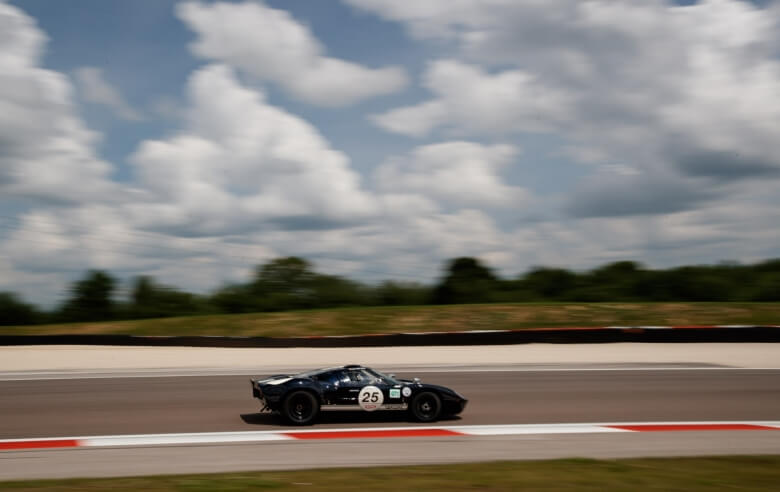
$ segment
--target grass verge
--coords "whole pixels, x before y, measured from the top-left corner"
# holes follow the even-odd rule
[[[562,303],[526,303],[520,304],[500,304],[350,308],[230,315],[200,316],[128,321],[9,327],[0,327],[0,334],[99,334],[267,336],[341,335],[422,331],[476,330],[483,329],[519,329],[537,327],[595,326],[614,325],[696,325],[719,324],[780,324],[780,303],[592,303],[584,304]]]
[[[41,490],[63,492],[74,491],[143,490],[147,492],[166,491],[239,491],[248,490],[303,491],[393,491],[397,490],[456,491],[490,490],[501,491],[527,490],[612,491],[658,490],[669,491],[705,491],[728,490],[757,491],[775,490],[780,481],[780,456],[732,456],[728,457],[668,458],[606,460],[574,459],[543,461],[526,461],[424,466],[329,469],[275,472],[253,472],[206,475],[187,475],[107,479],[83,479],[7,482],[0,482],[0,489],[8,491],[32,491]]]

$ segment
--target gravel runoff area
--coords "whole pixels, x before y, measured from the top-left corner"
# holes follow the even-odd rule
[[[66,346],[0,346],[0,372],[59,371],[87,371],[178,370],[270,370],[288,368],[316,367],[356,363],[401,369],[405,367],[452,367],[475,366],[491,367],[525,365],[575,365],[579,366],[685,364],[757,368],[780,368],[780,344],[762,343],[611,343],[607,344],[540,344],[480,346],[328,348],[224,348],[164,347]]]

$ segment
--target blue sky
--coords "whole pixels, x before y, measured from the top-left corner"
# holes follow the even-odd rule
[[[77,8],[65,2],[24,0],[14,3],[33,17],[50,38],[45,57],[45,67],[68,74],[83,66],[99,67],[107,81],[119,89],[127,101],[134,106],[149,107],[164,99],[181,106],[187,77],[204,62],[192,56],[186,45],[197,37],[174,14],[175,0],[143,0],[131,2],[94,0],[79,1]],[[418,49],[404,34],[402,26],[356,10],[338,2],[316,2],[295,0],[270,2],[265,5],[285,9],[312,30],[317,39],[342,58],[369,65],[381,60],[383,64],[399,64],[419,72],[424,67],[427,49]],[[359,107],[321,109],[289,98],[273,87],[268,87],[270,100],[311,121],[339,148],[349,152],[357,165],[373,165],[387,153],[402,151],[407,144],[403,138],[394,139],[377,129],[365,125],[365,114],[424,98],[423,89],[410,87],[402,93],[363,102]],[[105,142],[101,149],[104,157],[119,164],[132,152],[141,140],[158,135],[174,126],[170,120],[154,117],[140,123],[117,120],[106,107],[84,105],[80,108],[89,126],[104,132]]]
[[[654,267],[730,260],[749,262],[780,255],[777,190],[780,118],[779,8],[776,3],[715,0],[696,2],[508,2],[501,0],[395,2],[391,0],[191,2],[160,0],[81,0],[77,2],[18,1],[0,2],[0,30],[7,32],[0,64],[0,107],[11,108],[0,120],[0,289],[20,292],[26,299],[48,305],[59,302],[69,283],[91,267],[109,270],[125,280],[140,274],[153,275],[163,282],[200,293],[247,278],[254,266],[277,256],[300,255],[312,259],[320,270],[370,281],[388,279],[429,282],[439,274],[443,260],[460,255],[478,256],[506,277],[540,264],[585,269],[610,261],[633,259]]]

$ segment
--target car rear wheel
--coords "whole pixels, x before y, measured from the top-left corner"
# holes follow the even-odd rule
[[[440,417],[442,408],[441,400],[438,395],[432,392],[423,392],[414,397],[411,406],[411,411],[413,418],[421,422],[431,422],[436,420]]]
[[[295,391],[285,398],[282,408],[282,416],[290,423],[296,425],[309,425],[314,421],[319,412],[319,404],[315,396],[311,393],[307,391]]]

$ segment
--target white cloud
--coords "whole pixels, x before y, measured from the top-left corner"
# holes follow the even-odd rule
[[[579,161],[597,165],[617,163],[642,171],[642,176],[675,175],[693,196],[710,184],[705,180],[687,178],[707,177],[717,181],[780,176],[780,68],[777,56],[780,10],[737,0],[710,0],[683,7],[659,0],[633,2],[561,0],[543,1],[474,0],[469,2],[433,1],[420,5],[388,0],[347,0],[349,4],[404,23],[416,38],[449,41],[455,45],[460,58],[434,61],[425,72],[424,84],[434,96],[416,105],[394,109],[371,118],[383,129],[412,136],[424,136],[435,132],[467,138],[543,132],[564,138],[570,150],[583,149]],[[658,213],[666,213],[666,205],[659,201]]]
[[[103,269],[125,281],[136,275],[151,275],[166,284],[201,293],[210,292],[222,283],[245,281],[253,266],[281,255],[261,243],[240,243],[225,237],[195,238],[140,231],[123,207],[112,205],[94,205],[31,211],[20,215],[17,222],[0,244],[0,263],[0,290],[9,290],[20,293],[27,299],[51,307],[68,297],[67,287],[91,268]]]
[[[134,217],[147,227],[174,229],[191,234],[217,234],[272,223],[279,227],[327,227],[363,219],[376,213],[376,201],[360,188],[359,175],[350,169],[348,157],[332,148],[313,126],[301,119],[267,103],[262,92],[242,86],[229,68],[223,65],[211,65],[198,71],[192,76],[188,86],[191,108],[188,114],[186,128],[170,139],[144,141],[131,159],[137,171],[145,198],[131,207]]]
[[[75,73],[82,97],[86,101],[107,106],[120,118],[131,121],[140,121],[143,117],[140,112],[132,108],[125,100],[117,89],[105,80],[102,70],[96,67],[80,67]]]
[[[477,26],[483,26],[493,21],[496,16],[496,9],[520,3],[515,0],[429,0],[422,2],[399,2],[391,0],[343,0],[348,4],[358,8],[376,13],[387,19],[404,22],[416,38],[425,39],[456,39],[463,30]],[[529,4],[545,2],[532,0],[523,2]]]
[[[440,212],[440,207],[434,200],[430,198],[417,193],[409,192],[384,192],[378,196],[381,204],[383,214],[392,219],[397,219],[419,215],[428,215]]]
[[[410,235],[415,238],[414,242],[420,249],[429,248],[440,261],[458,256],[480,256],[495,250],[504,249],[505,246],[503,242],[504,234],[496,225],[493,219],[484,212],[474,209],[468,209],[449,214],[439,214],[428,216],[412,217],[409,224]],[[435,259],[431,258],[432,263],[436,263]]]
[[[402,70],[374,69],[328,57],[310,31],[284,12],[259,4],[187,3],[179,13],[197,32],[196,53],[223,62],[197,70],[188,81],[178,132],[142,142],[130,158],[134,183],[111,182],[112,167],[95,156],[96,135],[78,118],[69,78],[40,66],[45,37],[29,17],[0,0],[0,191],[3,200],[21,197],[32,207],[12,223],[4,219],[0,239],[0,289],[17,291],[33,302],[56,300],[88,267],[103,268],[125,277],[149,273],[165,283],[200,292],[249,278],[253,265],[290,253],[308,257],[324,270],[361,279],[435,280],[445,259],[465,255],[482,257],[507,277],[539,264],[586,268],[608,261],[635,258],[656,267],[731,259],[751,261],[777,255],[779,210],[776,187],[778,117],[777,12],[727,0],[678,8],[659,1],[633,2],[470,1],[386,2],[379,0],[350,0],[406,23],[416,37],[441,41],[448,58],[431,62],[422,77],[431,99],[375,117],[387,130],[414,136],[431,136],[440,143],[421,145],[381,163],[374,177],[375,193],[367,192],[351,162],[310,123],[267,101],[263,91],[244,84],[229,65],[258,80],[272,82],[299,99],[320,104],[345,104],[389,92],[404,79]],[[529,132],[562,135],[564,148],[595,171],[565,195],[539,193],[528,208],[528,191],[503,177],[519,159],[519,146],[497,144]],[[568,210],[570,216],[518,220],[515,211],[551,205]],[[554,180],[541,158],[534,179]],[[123,99],[109,90],[99,97],[109,106]]]
[[[354,228],[317,231],[274,231],[256,236],[273,245],[279,251],[291,251],[314,260],[316,264],[337,264],[345,269],[332,271],[340,275],[351,274],[356,278],[376,281],[390,279],[424,282],[433,281],[441,272],[442,261],[457,256],[484,256],[497,251],[505,251],[507,235],[499,229],[492,218],[481,210],[463,209],[450,214],[424,208],[415,214],[387,215],[381,219]]]
[[[519,70],[510,70],[495,74],[488,73],[477,66],[466,64],[456,60],[440,60],[430,64],[425,75],[424,84],[436,95],[435,99],[415,106],[400,108],[372,117],[377,124],[388,130],[413,136],[424,136],[437,127],[459,135],[498,135],[525,131],[529,132],[550,131],[555,124],[560,125],[567,119],[570,112],[570,98],[564,91],[557,91],[546,86],[534,76]]]
[[[463,141],[452,141],[418,147],[407,156],[390,158],[377,169],[375,178],[378,187],[382,190],[400,193],[405,192],[418,193],[423,196],[432,197],[457,206],[518,207],[528,200],[530,194],[525,189],[504,184],[498,171],[512,162],[519,152],[515,147],[508,145],[497,145],[489,146]]]
[[[259,1],[254,2],[204,4],[197,2],[188,2],[177,5],[176,13],[199,37],[190,47],[197,56],[230,64],[263,81],[271,81],[300,100],[323,106],[344,106],[369,98],[395,92],[403,88],[407,82],[404,70],[398,67],[370,68],[341,59],[325,56],[325,50],[307,27],[294,19],[287,11],[271,8]]]
[[[91,198],[115,196],[116,188],[110,180],[111,166],[95,156],[94,145],[98,135],[87,129],[79,118],[73,104],[71,85],[66,77],[57,72],[39,67],[46,38],[31,18],[18,9],[5,3],[0,3],[0,43],[3,47],[0,57],[0,149],[0,192],[5,198],[20,197],[52,202],[80,202]]]

